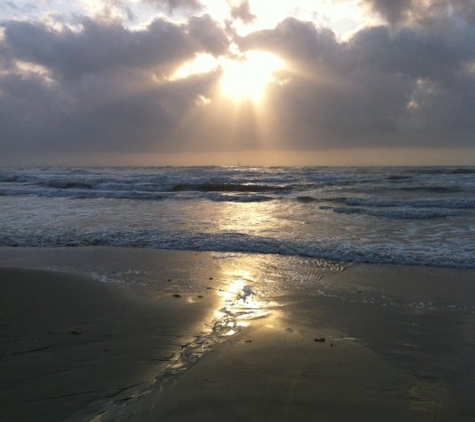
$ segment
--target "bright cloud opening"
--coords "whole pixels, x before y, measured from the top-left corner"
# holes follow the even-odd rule
[[[200,74],[208,73],[218,69],[219,65],[218,61],[215,57],[210,54],[197,54],[195,58],[182,64],[170,77],[171,80],[185,79],[192,76]]]
[[[276,81],[274,73],[284,67],[283,61],[278,57],[270,53],[261,51],[249,51],[244,56],[242,60],[225,58],[222,62],[223,75],[221,81],[221,91],[224,95],[237,101],[241,101],[246,99],[255,102],[259,102],[263,97],[266,89],[269,83]]]

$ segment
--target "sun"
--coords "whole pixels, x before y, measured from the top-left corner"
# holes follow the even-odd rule
[[[221,91],[223,95],[237,101],[241,101],[248,100],[254,103],[261,102],[268,84],[276,81],[275,76],[275,72],[284,68],[283,61],[275,55],[267,52],[259,51],[247,51],[243,56],[238,59],[232,59],[226,58],[222,60],[221,65],[223,72],[220,84]]]

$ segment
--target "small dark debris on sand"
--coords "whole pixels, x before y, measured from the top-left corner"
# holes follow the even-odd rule
[[[325,342],[326,340],[326,338],[324,337],[318,337],[314,338],[314,341],[317,342]]]
[[[175,293],[174,295],[173,293],[173,297],[178,298],[183,297],[179,294]]]

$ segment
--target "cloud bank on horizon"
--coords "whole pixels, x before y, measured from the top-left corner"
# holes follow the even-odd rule
[[[3,164],[38,162],[54,164],[56,159],[99,163],[97,157],[109,157],[104,163],[115,163],[113,156],[130,157],[120,163],[141,164],[132,157],[150,157],[146,164],[163,164],[159,157],[186,154],[197,157],[218,152],[238,157],[240,151],[252,151],[310,152],[370,150],[455,150],[475,165],[475,4],[472,0],[306,0],[266,2],[262,0],[83,0],[73,3],[56,0],[10,0],[0,4],[0,146]],[[231,61],[244,64],[248,53],[266,52],[282,61],[282,67],[270,70],[261,100],[223,96],[222,82]],[[265,63],[260,63],[249,72],[249,79]]]

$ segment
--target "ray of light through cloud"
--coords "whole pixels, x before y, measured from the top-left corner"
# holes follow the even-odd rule
[[[270,147],[269,156],[281,150],[283,157],[293,154],[309,157],[309,151],[323,157],[325,151],[370,151],[451,150],[453,160],[471,160],[475,127],[471,112],[475,107],[475,5],[470,0],[421,0],[393,3],[381,0],[277,0],[270,3],[263,0],[81,0],[73,3],[56,0],[11,0],[0,4],[0,142],[7,158],[40,154],[92,154],[111,150],[137,154],[193,153],[224,151],[232,153]],[[238,132],[231,145],[225,142],[231,127]]]

